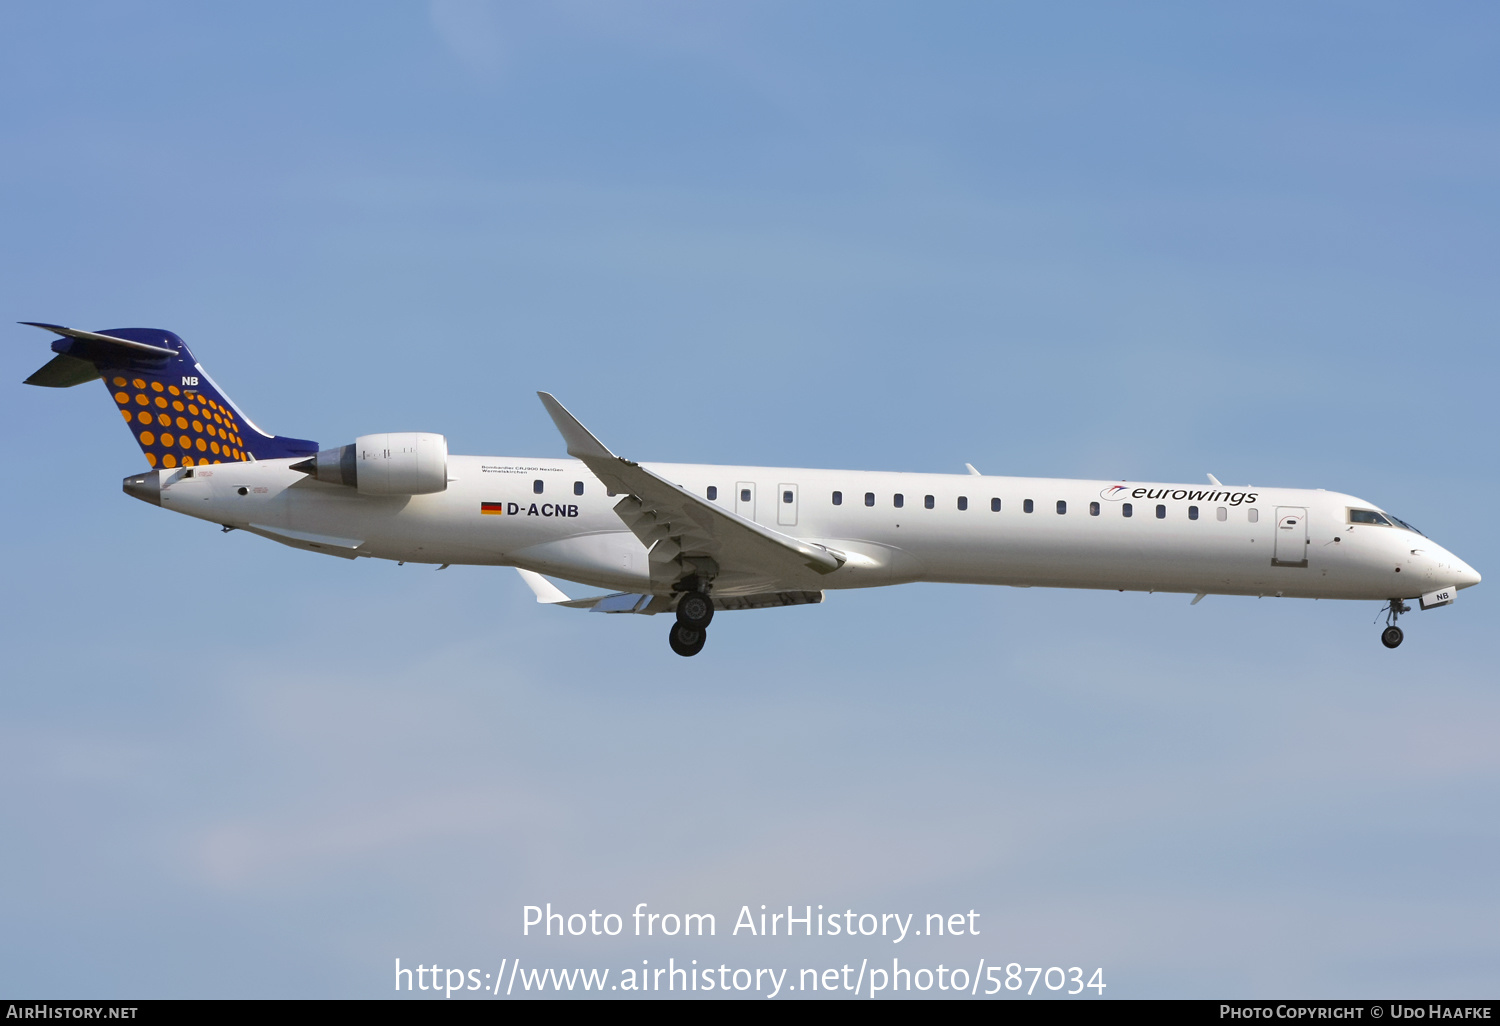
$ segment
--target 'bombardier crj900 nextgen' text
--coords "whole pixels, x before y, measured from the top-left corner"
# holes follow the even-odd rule
[[[177,335],[160,329],[115,329],[96,333],[37,323],[57,335],[53,357],[27,383],[61,388],[101,379],[153,469],[124,479],[124,491],[141,500],[294,547],[350,559],[361,556],[444,565],[459,563],[516,567],[541,602],[610,613],[673,613],[670,647],[684,657],[701,651],[714,612],[822,602],[825,591],[922,581],[1177,592],[1310,598],[1379,600],[1388,604],[1382,642],[1393,649],[1403,640],[1395,621],[1415,598],[1424,609],[1451,604],[1459,590],[1480,583],[1478,572],[1408,524],[1360,498],[1321,490],[1226,487],[1210,475],[1208,486],[980,476],[867,472],[635,462],[615,455],[549,394],[538,393],[574,459],[450,456],[443,435],[417,432],[370,434],[333,448],[261,431],[220,390]],[[543,573],[612,592],[573,599],[542,577]]]

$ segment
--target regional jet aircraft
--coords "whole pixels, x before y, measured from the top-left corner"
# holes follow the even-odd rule
[[[451,456],[443,435],[417,432],[371,434],[334,448],[262,431],[221,391],[178,336],[161,329],[126,328],[95,332],[34,323],[55,334],[54,357],[26,383],[63,388],[101,379],[152,469],[124,478],[124,492],[141,500],[289,546],[348,559],[371,557],[408,562],[516,567],[541,603],[608,613],[673,614],[670,648],[683,657],[702,651],[714,612],[822,602],[825,591],[921,581],[1176,592],[1202,597],[1210,594],[1372,600],[1385,603],[1384,646],[1395,649],[1404,636],[1396,621],[1416,599],[1424,610],[1451,604],[1459,590],[1480,583],[1480,573],[1397,517],[1358,497],[1320,490],[1203,485],[1026,478],[955,475],[644,463],[616,456],[548,393],[538,393],[573,458]],[[541,574],[605,590],[609,593],[573,599]]]

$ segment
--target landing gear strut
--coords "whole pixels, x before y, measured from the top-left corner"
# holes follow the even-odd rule
[[[1386,626],[1381,635],[1382,644],[1389,649],[1395,649],[1401,644],[1404,638],[1403,631],[1395,624],[1400,614],[1410,612],[1410,608],[1400,599],[1391,599],[1386,609]]]
[[[677,654],[684,657],[688,657],[698,654],[705,645],[707,633],[705,628],[692,628],[680,622],[673,624],[669,636],[669,643],[672,650]]]

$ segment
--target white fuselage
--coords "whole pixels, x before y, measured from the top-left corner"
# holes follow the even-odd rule
[[[1355,497],[1321,490],[703,465],[642,464],[658,475],[774,531],[834,548],[848,558],[841,568],[825,575],[806,569],[775,579],[754,573],[726,572],[714,582],[714,593],[729,596],[788,590],[818,591],[923,581],[983,584],[1379,600],[1406,598],[1479,583],[1479,574],[1441,546],[1406,528],[1350,522],[1349,509],[1379,509]],[[449,456],[447,490],[419,496],[371,496],[291,470],[288,459],[158,471],[160,504],[176,511],[315,551],[416,562],[515,566],[594,586],[643,593],[665,590],[651,580],[646,548],[612,511],[617,501],[579,460]]]

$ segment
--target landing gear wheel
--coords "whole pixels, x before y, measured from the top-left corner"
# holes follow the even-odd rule
[[[706,642],[706,628],[690,628],[678,622],[672,626],[669,636],[669,643],[672,650],[677,654],[684,657],[690,657],[699,653],[703,648]]]
[[[1395,649],[1402,643],[1404,636],[1402,630],[1396,626],[1390,626],[1383,631],[1381,637],[1382,644],[1389,649]]]
[[[700,630],[705,629],[713,619],[715,609],[712,601],[707,594],[699,592],[687,592],[679,599],[676,610],[677,622],[685,627]]]

